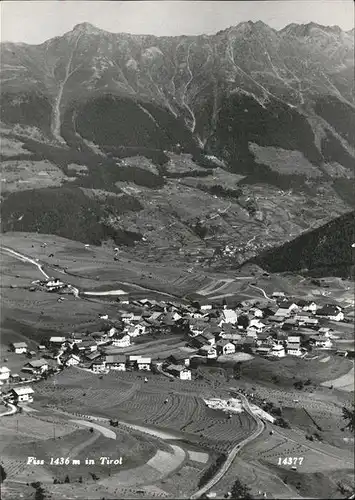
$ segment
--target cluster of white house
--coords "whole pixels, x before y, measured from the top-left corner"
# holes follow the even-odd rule
[[[320,307],[313,301],[291,300],[282,292],[274,292],[273,297],[275,303],[256,307],[256,301],[245,301],[232,308],[204,303],[199,305],[185,305],[174,302],[167,302],[144,299],[130,302],[133,306],[140,307],[140,312],[121,312],[119,318],[113,321],[105,314],[100,317],[106,321],[107,327],[102,331],[89,334],[73,333],[68,336],[54,336],[49,338],[47,345],[37,346],[43,357],[27,361],[21,370],[38,378],[50,369],[48,359],[52,358],[56,364],[62,367],[80,365],[98,373],[116,370],[163,371],[182,380],[191,380],[190,359],[195,356],[216,359],[220,356],[228,356],[239,350],[251,349],[253,353],[280,358],[287,355],[302,356],[310,346],[323,349],[331,349],[333,333],[329,326],[322,326],[324,318],[336,322],[344,320],[344,314],[340,306],[330,304]],[[132,352],[136,337],[151,333],[168,334],[175,331],[184,332],[188,347],[181,351],[177,350],[163,361]],[[30,357],[37,357],[37,353],[29,350],[26,342],[15,342],[10,346],[16,354],[26,354]],[[9,368],[3,365],[0,369],[0,385],[20,377],[16,374],[11,374]],[[145,344],[140,343],[140,352]],[[58,286],[57,280],[52,286]],[[130,352],[124,353],[128,347]],[[115,348],[119,353],[113,352]]]

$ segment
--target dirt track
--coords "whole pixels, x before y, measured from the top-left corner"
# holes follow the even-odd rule
[[[327,387],[333,386],[333,388],[334,388],[348,392],[353,392],[354,390],[354,366],[353,366],[350,371],[346,374],[336,379],[323,382],[321,385]]]

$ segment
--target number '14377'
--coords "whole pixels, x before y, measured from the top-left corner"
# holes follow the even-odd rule
[[[282,465],[295,466],[300,465],[303,463],[304,457],[284,457],[286,458],[279,457],[278,460],[278,465]]]

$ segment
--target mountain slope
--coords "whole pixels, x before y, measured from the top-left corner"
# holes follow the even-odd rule
[[[134,201],[118,215],[112,226],[146,235],[134,247],[137,253],[157,255],[163,247],[161,258],[187,259],[188,253],[199,252],[203,262],[213,263],[209,258],[216,251],[225,266],[229,263],[222,257],[225,245],[233,245],[235,258],[240,262],[277,243],[288,241],[302,232],[316,227],[348,211],[354,203],[350,187],[354,174],[355,151],[354,144],[354,37],[337,27],[291,24],[279,32],[260,22],[246,22],[211,35],[168,37],[108,33],[87,23],[75,26],[72,31],[36,46],[10,43],[1,44],[1,131],[8,144],[13,144],[12,153],[1,154],[6,161],[2,220],[4,229],[36,230],[31,217],[16,222],[16,215],[35,199],[35,214],[43,221],[40,206],[62,218],[57,225],[41,225],[42,229],[57,233],[67,226],[65,215],[50,205],[68,199],[69,193],[77,193],[78,204],[95,212],[96,220],[102,221],[100,201],[93,206],[81,188],[129,195]],[[30,192],[33,187],[21,174],[23,160],[47,182]],[[6,176],[15,168],[19,192]],[[81,233],[80,242],[91,238],[86,230]],[[97,241],[106,239],[108,233],[100,231]],[[43,188],[56,190],[52,199]],[[195,231],[195,227],[203,227],[201,238]],[[152,227],[148,235],[144,228],[148,224]]]
[[[285,244],[278,248],[260,254],[254,261],[262,267],[272,272],[293,271],[302,271],[313,276],[333,276],[350,277],[354,278],[355,255],[352,246],[355,240],[355,212],[350,212],[314,230],[301,235],[292,241]]]

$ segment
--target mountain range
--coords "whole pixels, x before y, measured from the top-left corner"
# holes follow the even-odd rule
[[[278,31],[261,22],[244,22],[212,35],[168,37],[108,33],[88,23],[77,24],[70,32],[37,45],[5,42],[1,44],[1,130],[5,147],[1,150],[3,162],[2,230],[50,232],[85,242],[92,241],[88,220],[95,219],[95,243],[111,237],[118,244],[131,244],[139,256],[188,262],[197,259],[212,265],[241,263],[267,248],[283,243],[352,209],[355,148],[354,30],[345,32],[336,26],[291,24]],[[73,226],[64,214],[66,205],[77,223]],[[78,232],[77,222],[86,221]]]

